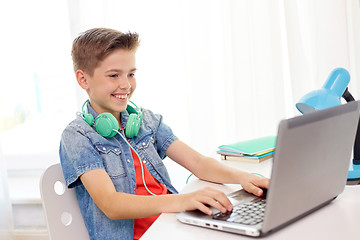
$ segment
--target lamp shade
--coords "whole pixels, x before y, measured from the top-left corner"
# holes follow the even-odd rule
[[[350,74],[346,69],[342,68],[337,68],[332,71],[324,84],[321,89],[315,90],[303,96],[296,104],[296,108],[303,114],[336,106],[341,104],[341,99],[342,97],[348,102],[355,100],[348,90],[347,87],[350,81]],[[360,184],[360,123],[359,121],[354,146],[354,157],[349,167],[348,175],[347,180],[348,180],[347,184]]]
[[[296,107],[300,112],[304,114],[318,110],[326,109],[327,108],[336,106],[341,104],[341,98],[350,81],[350,76],[347,70],[343,68],[337,68],[332,71],[327,79],[321,89],[315,90],[305,95],[296,103]]]

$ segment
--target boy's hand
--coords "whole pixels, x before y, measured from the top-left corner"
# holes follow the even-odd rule
[[[180,208],[180,212],[184,211],[195,210],[199,210],[204,213],[210,215],[213,213],[209,206],[214,208],[224,213],[228,211],[232,211],[233,207],[230,201],[224,193],[215,189],[208,187],[202,189],[191,193],[185,194],[179,194],[180,199],[179,200]]]
[[[244,190],[257,196],[262,196],[264,191],[262,190],[264,189],[268,189],[270,180],[267,178],[261,177],[253,174],[247,173],[246,174],[243,180],[242,178],[241,184]]]

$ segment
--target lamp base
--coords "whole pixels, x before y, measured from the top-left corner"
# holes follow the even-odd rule
[[[353,164],[353,161],[352,161],[349,168],[347,179],[347,185],[356,185],[360,184],[360,165],[358,164]]]

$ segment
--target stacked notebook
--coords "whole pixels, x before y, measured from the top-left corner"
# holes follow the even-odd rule
[[[266,136],[268,137],[263,137],[234,143],[230,144],[224,145],[219,146],[217,153],[221,155],[221,160],[236,160],[241,161],[260,162],[273,157],[276,141],[276,136]]]

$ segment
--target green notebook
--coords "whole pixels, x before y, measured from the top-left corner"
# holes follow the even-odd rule
[[[242,154],[251,155],[256,155],[263,154],[267,152],[271,151],[275,148],[276,140],[276,136],[266,136],[268,137],[263,137],[255,139],[253,139],[245,141],[238,142],[231,144],[223,145],[219,146],[219,149],[226,151]]]

